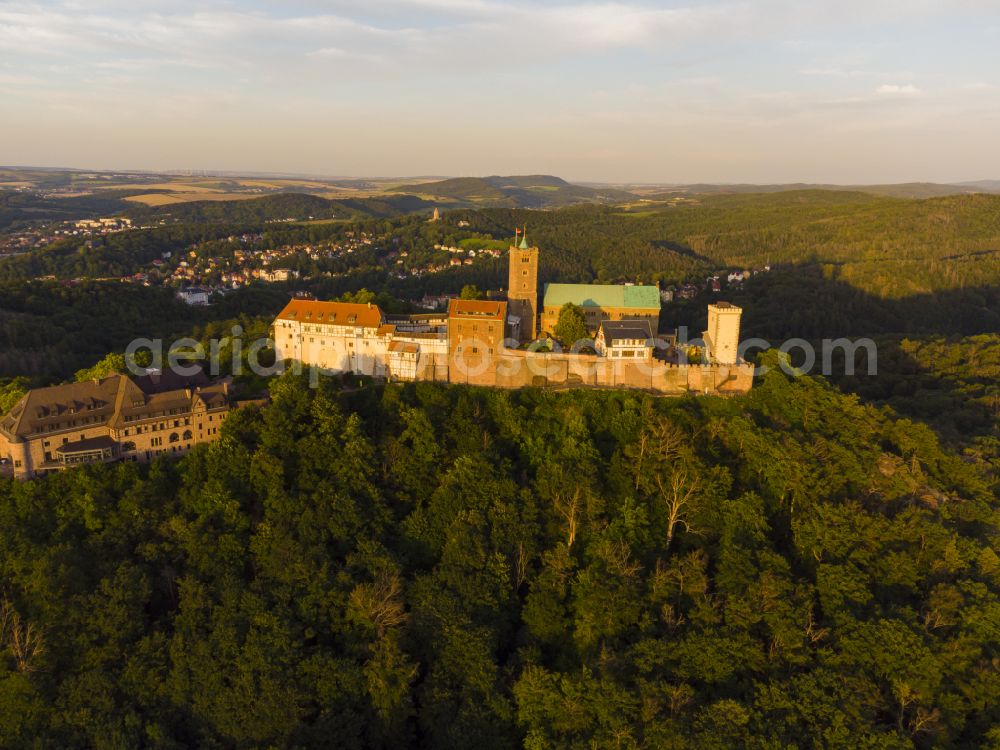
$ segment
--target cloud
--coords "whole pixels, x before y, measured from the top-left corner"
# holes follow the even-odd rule
[[[1000,90],[1000,86],[982,81],[965,83],[961,88],[965,91],[974,91],[979,92]]]
[[[901,96],[915,96],[922,93],[918,87],[910,84],[903,85],[897,84],[884,84],[876,88],[875,93],[882,95]]]
[[[990,66],[971,67],[967,60],[992,60],[995,53],[979,32],[997,21],[989,15],[997,0],[813,0],[410,0],[0,0],[0,82],[8,108],[22,125],[20,141],[43,152],[72,137],[78,120],[52,118],[51,111],[69,106],[97,127],[111,154],[119,143],[155,130],[159,123],[190,124],[193,144],[224,145],[236,156],[235,136],[258,139],[260,154],[272,153],[275,165],[300,146],[307,157],[337,163],[356,151],[355,171],[419,171],[442,172],[444,160],[453,158],[455,173],[467,173],[476,158],[483,172],[493,154],[524,147],[544,161],[548,151],[568,165],[590,158],[598,165],[612,142],[623,162],[644,166],[647,154],[664,150],[663,129],[694,142],[708,132],[706,151],[691,157],[710,158],[718,140],[730,139],[734,153],[752,152],[773,135],[778,145],[767,160],[788,159],[779,142],[805,133],[908,132],[931,122],[959,133],[976,107],[992,118],[997,107]],[[188,144],[177,134],[167,158],[183,161]],[[524,117],[505,118],[506,102],[517,100]],[[35,132],[43,124],[59,136],[46,139]],[[929,42],[939,53],[933,62],[925,57]],[[464,137],[466,151],[452,148]],[[313,127],[324,136],[310,140]]]
[[[829,77],[843,78],[864,77],[875,77],[879,76],[886,77],[885,73],[875,71],[860,69],[850,69],[831,67],[812,67],[799,70],[800,74],[806,76]]]

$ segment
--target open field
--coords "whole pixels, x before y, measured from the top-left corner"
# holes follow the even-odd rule
[[[324,190],[330,187],[329,183],[317,181],[301,180],[273,180],[250,179],[246,180],[236,180],[240,185],[252,188],[261,188],[279,190],[293,188],[311,190]]]
[[[96,185],[95,187],[102,190],[107,189],[140,188],[152,190],[166,190],[179,193],[198,192],[222,192],[221,188],[216,186],[216,181],[206,183],[192,182],[170,182],[148,183],[130,183],[124,182]]]
[[[387,195],[385,191],[376,189],[359,189],[355,190],[349,189],[338,189],[336,190],[315,193],[320,197],[333,200],[379,197]]]
[[[328,218],[324,219],[316,219],[291,222],[291,224],[305,226],[350,223],[352,220],[348,218]]]
[[[217,191],[211,192],[204,192],[153,193],[130,196],[124,199],[130,202],[141,203],[148,206],[161,206],[198,201],[220,201],[243,200],[259,198],[261,194],[245,193],[230,193]]]

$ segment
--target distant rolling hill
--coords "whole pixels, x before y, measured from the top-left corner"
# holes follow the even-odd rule
[[[862,192],[888,197],[923,199],[952,195],[991,192],[1000,192],[1000,181],[986,181],[972,183],[948,184],[921,182],[873,185],[844,185],[799,183],[762,185],[756,184],[697,184],[679,185],[666,191],[642,195],[646,200],[666,200],[682,195],[769,193],[804,190],[816,190]]]
[[[590,187],[572,184],[560,178],[549,175],[527,175],[520,176],[461,177],[426,183],[403,185],[393,188],[393,192],[423,196],[435,200],[445,200],[471,206],[481,206],[515,208],[550,208],[582,203],[617,203],[635,200],[636,196],[626,191],[609,187]]]
[[[995,193],[1000,193],[1000,180],[981,180],[977,181],[974,181],[958,183],[958,186],[962,187],[971,188],[984,192]]]

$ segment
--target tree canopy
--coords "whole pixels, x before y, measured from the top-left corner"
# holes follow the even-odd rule
[[[314,746],[336,741],[337,747],[485,747],[984,747],[999,741],[1000,569],[995,478],[986,468],[947,449],[927,427],[805,377],[792,380],[776,369],[745,397],[660,399],[624,392],[509,392],[422,383],[338,390],[328,381],[315,390],[291,374],[271,383],[272,404],[235,411],[216,443],[199,447],[178,461],[88,467],[30,482],[0,481],[0,744],[7,746]]]
[[[568,301],[560,309],[557,322],[552,333],[566,347],[571,347],[578,341],[590,338],[587,328],[583,308]]]

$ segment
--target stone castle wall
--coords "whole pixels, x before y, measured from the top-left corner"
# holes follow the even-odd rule
[[[718,395],[747,393],[752,386],[753,366],[748,364],[729,365],[711,364],[676,365],[654,360],[615,360],[594,355],[566,353],[544,353],[519,350],[503,350],[496,358],[495,364],[485,369],[479,366],[464,368],[461,361],[452,360],[448,375],[449,382],[509,388],[532,387],[602,387],[646,390],[666,394],[680,395],[686,393]]]

